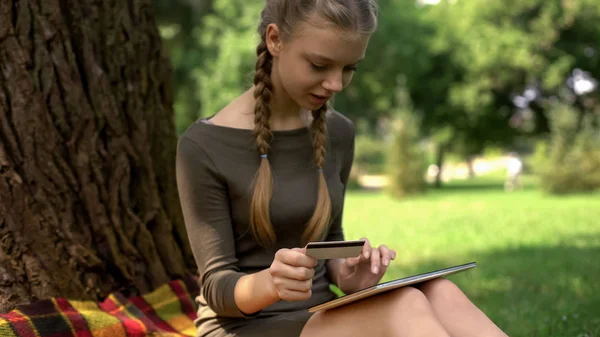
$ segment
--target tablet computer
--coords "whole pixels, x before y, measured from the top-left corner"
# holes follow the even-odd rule
[[[388,291],[406,286],[424,282],[432,279],[446,276],[470,269],[476,267],[476,262],[471,262],[465,264],[442,269],[425,273],[385,282],[359,291],[309,308],[308,311],[313,313],[334,308],[351,303]]]

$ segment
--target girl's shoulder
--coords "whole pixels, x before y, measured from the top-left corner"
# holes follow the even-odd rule
[[[187,138],[201,147],[206,147],[213,148],[218,147],[224,150],[231,147],[235,148],[254,149],[255,145],[253,135],[253,130],[220,126],[207,122],[207,119],[199,119],[193,123],[180,135],[180,139]],[[335,110],[330,108],[327,113],[327,122],[328,138],[334,147],[340,146],[345,148],[349,147],[354,143],[355,133],[355,126],[352,120]],[[307,135],[308,128],[284,131],[278,131],[274,132],[279,140],[286,143],[293,144]]]
[[[232,127],[228,127],[215,124],[208,120],[211,118],[200,118],[190,125],[188,127],[179,137],[180,141],[183,139],[187,139],[195,143],[201,148],[216,149],[226,149],[231,147],[235,148],[237,147],[250,148],[249,144],[251,144],[253,139],[253,131],[251,130]]]

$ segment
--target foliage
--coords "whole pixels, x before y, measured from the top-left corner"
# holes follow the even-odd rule
[[[359,65],[351,84],[342,92],[336,95],[335,107],[355,120],[365,120],[373,126],[377,124],[380,118],[390,117],[395,107],[395,90],[397,77],[400,75],[413,78],[418,77],[422,70],[428,66],[430,62],[428,47],[428,40],[435,35],[435,28],[431,23],[424,20],[423,13],[414,0],[379,0],[378,4],[380,8],[378,29],[371,37],[365,58]]]
[[[356,165],[356,169],[362,174],[383,174],[385,170],[386,150],[387,145],[385,143],[380,137],[374,136],[367,134],[360,134],[356,136],[355,147],[356,145],[354,165]]]
[[[408,86],[416,109],[423,112],[423,133],[435,137],[441,130],[450,128],[452,136],[448,145],[451,150],[466,155],[480,153],[486,146],[512,147],[516,136],[523,133],[541,133],[549,131],[545,107],[541,103],[546,98],[556,96],[562,90],[568,88],[567,79],[576,68],[595,74],[600,73],[599,54],[594,46],[600,45],[600,31],[597,26],[589,23],[600,19],[600,3],[586,0],[572,1],[542,0],[489,2],[483,0],[443,1],[438,5],[427,8],[425,18],[437,28],[429,46],[430,67],[418,77],[409,78]],[[515,99],[528,96],[526,107],[522,109],[515,106]]]
[[[197,81],[193,76],[194,70],[204,66],[203,60],[207,57],[205,51],[193,36],[194,31],[201,26],[205,15],[212,12],[213,2],[220,2],[220,0],[199,0],[195,1],[181,0],[153,0],[152,2],[158,26],[163,42],[163,52],[169,56],[173,72],[173,87],[175,99],[173,106],[175,113],[175,123],[177,132],[181,133],[197,118],[202,107],[201,99],[199,93],[200,89]]]
[[[195,69],[193,75],[200,88],[200,98],[203,103],[201,116],[209,116],[214,114],[251,86],[256,58],[256,48],[259,42],[259,37],[256,31],[264,1],[235,0],[222,0],[215,3],[214,12],[206,16],[202,26],[195,31],[194,36],[205,51],[207,56],[204,61],[203,67]]]
[[[600,117],[589,114],[580,117],[580,112],[564,105],[559,105],[552,110],[550,119],[552,131],[549,141],[542,141],[538,144],[533,162],[536,170],[540,175],[543,189],[549,193],[558,194],[592,191],[600,188]],[[579,118],[581,118],[581,126],[579,126]]]
[[[379,0],[380,12],[379,28],[372,36],[366,56],[349,87],[335,97],[335,108],[358,122],[364,122],[370,126],[359,133],[378,139],[377,129],[382,120],[393,118],[398,107],[395,97],[397,78],[403,77],[413,105],[413,113],[419,117],[421,135],[443,148],[462,158],[481,153],[489,146],[502,149],[513,148],[517,137],[543,134],[550,131],[547,107],[543,102],[565,90],[573,90],[566,79],[577,69],[600,75],[600,26],[596,24],[600,19],[600,2],[592,0],[538,0],[489,2],[485,0],[443,1],[434,6],[418,6],[414,0]],[[255,31],[264,0],[203,0],[193,4],[184,0],[168,1],[154,0],[166,45],[175,69],[175,78],[177,126],[180,132],[192,119],[213,114],[251,85],[258,36]],[[374,157],[373,170],[377,171],[381,156],[372,151],[367,157]],[[524,107],[517,107],[515,101],[529,96]],[[582,105],[582,100],[562,102],[567,104]],[[369,148],[369,141],[363,138],[361,147]],[[598,91],[589,95],[597,98],[591,103],[596,106]]]

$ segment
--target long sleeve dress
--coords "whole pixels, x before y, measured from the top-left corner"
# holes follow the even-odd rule
[[[232,128],[212,124],[204,120],[198,120],[188,128],[180,138],[177,151],[177,183],[188,236],[198,269],[201,293],[196,299],[199,308],[197,321],[198,336],[298,336],[310,315],[306,308],[336,298],[329,288],[325,262],[321,260],[315,268],[311,299],[304,301],[290,302],[280,301],[258,312],[247,315],[240,311],[234,300],[234,290],[237,280],[242,276],[269,268],[278,249],[302,247],[301,237],[316,205],[318,188],[318,173],[314,160],[310,128],[304,128],[286,131],[274,131],[268,156],[274,178],[273,195],[270,206],[271,218],[277,239],[273,246],[264,249],[255,240],[249,226],[249,209],[253,180],[260,162],[260,157],[250,130]],[[355,129],[351,121],[336,111],[330,110],[327,114],[328,139],[324,171],[332,203],[332,221],[325,240],[343,240],[342,218],[345,190],[353,160]]]

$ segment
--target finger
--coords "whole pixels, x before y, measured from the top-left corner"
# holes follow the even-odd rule
[[[312,279],[314,276],[315,272],[313,268],[295,267],[288,265],[282,264],[273,274],[280,277],[287,279],[293,280],[304,281]]]
[[[361,257],[356,257],[354,258],[347,258],[346,257],[345,262],[348,267],[353,267],[359,264],[361,260]]]
[[[306,253],[306,249],[305,247],[303,248],[299,248],[298,247],[290,249],[295,252],[298,252],[304,254]]]
[[[312,295],[312,291],[311,290],[300,292],[302,291],[297,291],[286,289],[282,291],[279,291],[279,295],[282,300],[290,302],[297,301],[301,301],[310,299]]]
[[[387,246],[383,245],[382,245],[378,248],[381,258],[381,263],[384,265],[382,266],[388,267],[392,256],[391,251]]]
[[[303,249],[298,248],[294,248],[294,249],[283,252],[280,254],[279,259],[285,264],[297,267],[314,268],[317,264],[317,260],[307,255],[300,251],[298,251]]]
[[[380,253],[378,249],[377,248],[373,248],[371,252],[371,270],[373,274],[378,274],[380,269],[381,260],[380,259]]]
[[[306,252],[307,248],[305,247],[301,248],[294,248],[293,250],[303,254],[306,255]],[[313,263],[314,261],[313,267],[317,266],[318,262],[316,259],[307,255],[311,260]]]
[[[306,292],[312,288],[312,279],[302,281],[296,280],[286,279],[278,285],[278,288],[282,289],[286,289],[296,291]]]
[[[363,254],[364,258],[368,259],[370,258],[371,250],[371,246],[369,240],[366,238],[361,238],[360,240],[366,241],[363,247]]]

